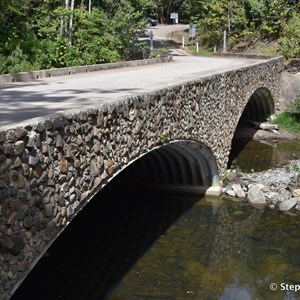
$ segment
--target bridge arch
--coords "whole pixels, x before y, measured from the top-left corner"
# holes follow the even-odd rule
[[[275,106],[273,98],[269,89],[262,87],[256,89],[249,99],[243,111],[241,116],[240,121],[247,120],[258,122],[262,122],[266,121],[268,117],[274,113]]]
[[[268,88],[262,87],[258,87],[252,94],[247,100],[247,101],[241,113],[240,119],[238,121],[231,143],[231,148],[230,153],[228,159],[227,168],[230,168],[234,160],[238,155],[241,151],[248,143],[258,129],[257,125],[266,121],[273,114],[275,110],[275,102],[271,92]]]
[[[217,189],[221,186],[218,172],[218,168],[215,157],[209,148],[198,142],[187,140],[178,140],[160,146],[153,149],[140,157],[134,161],[122,171],[122,183],[128,185],[134,184],[144,188],[149,187],[163,189],[174,189],[178,192],[182,191],[209,195],[213,188]],[[119,179],[117,175],[114,179],[117,183]]]

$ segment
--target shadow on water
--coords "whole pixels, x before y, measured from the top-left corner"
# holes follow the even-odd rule
[[[151,246],[179,217],[199,200],[199,196],[182,199],[178,199],[174,196],[159,196],[150,192],[145,196],[132,190],[121,189],[112,182],[98,193],[70,224],[47,251],[47,255],[42,258],[15,293],[11,300],[24,299],[41,299],[45,300],[62,299],[104,299],[109,290],[120,281],[123,276],[131,267]]]

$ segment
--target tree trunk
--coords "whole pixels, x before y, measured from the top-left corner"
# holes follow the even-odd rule
[[[63,32],[63,33],[65,37],[67,36],[68,28],[68,18],[67,14],[69,6],[69,0],[65,0],[65,11],[66,15],[63,18],[63,22],[64,24],[63,29],[64,27]]]
[[[67,17],[68,16],[64,15],[62,16],[61,17],[61,21],[60,32],[61,36],[66,36],[67,32]],[[69,0],[65,0],[64,9],[65,7],[65,12],[67,12],[69,4]]]
[[[256,122],[248,120],[248,123],[252,125],[254,128],[258,128],[264,130],[271,131],[271,132],[279,134],[278,132],[279,128],[278,125],[274,124],[264,123],[260,122]]]
[[[74,4],[75,0],[71,0],[71,12],[70,16],[69,29],[69,42],[71,46],[72,44],[72,37],[73,25],[74,9]]]
[[[92,7],[91,0],[89,0],[89,5],[88,9],[89,13],[91,13]]]

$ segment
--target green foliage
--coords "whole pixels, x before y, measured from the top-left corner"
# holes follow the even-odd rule
[[[0,71],[3,73],[14,73],[21,72],[24,70],[32,71],[37,69],[40,67],[37,65],[32,65],[32,64],[28,56],[29,55],[24,54],[22,50],[20,48],[16,48],[8,57],[6,57],[2,55],[0,57]]]
[[[161,49],[157,49],[152,52],[149,56],[149,58],[157,58],[162,57],[167,55],[167,49],[165,48],[159,48]]]
[[[26,22],[26,18],[29,10],[28,1],[24,0],[16,1],[1,0],[0,5],[0,51],[5,55],[11,55],[11,54],[27,36],[28,30],[28,23]]]
[[[192,45],[188,47],[190,52],[194,53],[193,54],[193,55],[206,56],[212,56],[212,52],[205,49],[206,48],[200,47],[198,48],[198,52],[197,54],[197,49],[195,45]]]
[[[233,47],[241,41],[245,40],[255,42],[260,38],[265,40],[277,40],[280,36],[281,50],[286,57],[292,57],[299,56],[299,46],[298,23],[300,11],[300,3],[297,1],[275,0],[264,1],[256,0],[238,0],[234,1],[216,0],[210,1],[197,1],[198,5],[193,6],[194,9],[190,21],[197,24],[197,32],[203,44],[210,48],[216,46],[222,48],[223,31],[227,30],[228,44],[229,48]],[[195,1],[183,1],[188,8],[187,3],[192,3]],[[189,10],[192,12],[192,6]]]
[[[300,173],[300,166],[296,164],[293,164],[291,167],[292,171],[296,173]]]
[[[111,29],[113,33],[117,35],[119,42],[116,46],[119,53],[122,58],[126,60],[129,60],[134,57],[134,46],[137,42],[138,38],[137,31],[144,29],[145,25],[145,21],[141,12],[135,10],[132,6],[127,3],[119,6],[112,19],[110,23]]]
[[[158,2],[154,0],[135,0],[131,1],[131,4],[135,9],[136,10],[142,13],[144,17],[152,17],[156,16],[158,6]]]
[[[162,144],[164,144],[168,141],[168,137],[167,133],[161,133],[159,137]]]
[[[271,123],[276,124],[280,127],[291,133],[295,134],[300,137],[300,98],[294,98],[290,103],[286,111],[279,114],[276,117]]]
[[[211,50],[213,46],[222,47],[223,31],[227,30],[228,42],[228,47],[233,47],[242,40],[254,43],[261,37],[265,39],[279,39],[280,51],[287,58],[300,56],[300,2],[292,0],[270,0],[266,1],[256,0],[157,0],[102,0],[92,1],[92,11],[88,11],[88,1],[75,0],[75,9],[71,13],[70,2],[67,9],[63,0],[13,0],[0,0],[0,72],[4,73],[70,66],[111,62],[147,57],[150,53],[148,45],[140,41],[137,33],[145,27],[147,17],[155,17],[163,23],[170,22],[170,12],[178,12],[180,22],[195,22],[201,46],[207,47]],[[152,56],[163,55],[163,50],[152,54]],[[74,24],[70,26],[71,15]]]
[[[230,172],[229,170],[226,170],[222,176],[221,180],[222,180],[223,185],[226,186],[229,184],[231,179]]]
[[[205,13],[206,17],[203,19],[202,14],[195,16],[191,21],[197,25],[197,30],[200,34],[201,39],[203,44],[211,48],[215,46],[221,47],[222,43],[222,39],[223,33],[227,26],[227,21],[225,3],[217,0],[212,0],[214,1],[207,2],[203,9]]]
[[[277,124],[279,127],[284,129],[289,132],[297,135],[300,136],[300,115],[298,114],[291,113],[286,111],[279,114],[276,117],[272,122],[273,124]]]
[[[242,36],[241,32],[246,28],[247,21],[244,7],[237,1],[226,1],[212,0],[214,1],[204,2],[202,8],[202,12],[192,18],[192,22],[197,25],[197,30],[203,44],[210,48],[214,46],[221,48],[223,40],[223,33],[226,29],[229,38],[233,41]]]
[[[73,40],[73,44],[68,54],[68,65],[76,65],[76,61],[82,64],[93,64],[119,61],[121,57],[118,52],[118,48],[120,47],[120,41],[111,31],[110,22],[104,12],[94,7],[93,12],[90,14],[85,10],[76,9],[74,22],[76,25],[74,29]]]
[[[292,58],[299,57],[300,55],[300,14],[295,14],[288,22],[283,28],[283,30],[282,37],[279,39],[280,51],[286,58]]]
[[[0,72],[5,73],[57,67],[73,66],[85,64],[91,64],[113,62],[133,57],[134,47],[137,42],[137,30],[145,27],[142,12],[136,10],[125,0],[118,2],[107,0],[102,2],[100,8],[95,2],[90,14],[84,5],[84,1],[76,0],[72,28],[70,26],[71,10],[65,8],[65,1],[55,0],[46,0],[42,2],[36,0],[26,1],[28,0],[12,1],[4,0],[0,4],[1,13],[0,18],[0,59],[1,63]],[[69,34],[72,29],[72,42]]]
[[[297,97],[293,99],[290,103],[288,107],[288,111],[292,114],[299,115],[300,117],[300,98],[297,98]]]

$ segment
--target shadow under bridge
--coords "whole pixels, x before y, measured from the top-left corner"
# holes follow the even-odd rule
[[[187,193],[211,196],[219,196],[221,192],[221,185],[218,173],[218,169],[215,158],[210,149],[197,142],[180,140],[155,148],[130,164],[120,175],[115,178],[115,184],[130,187],[145,189],[153,189],[163,191],[181,193]]]

